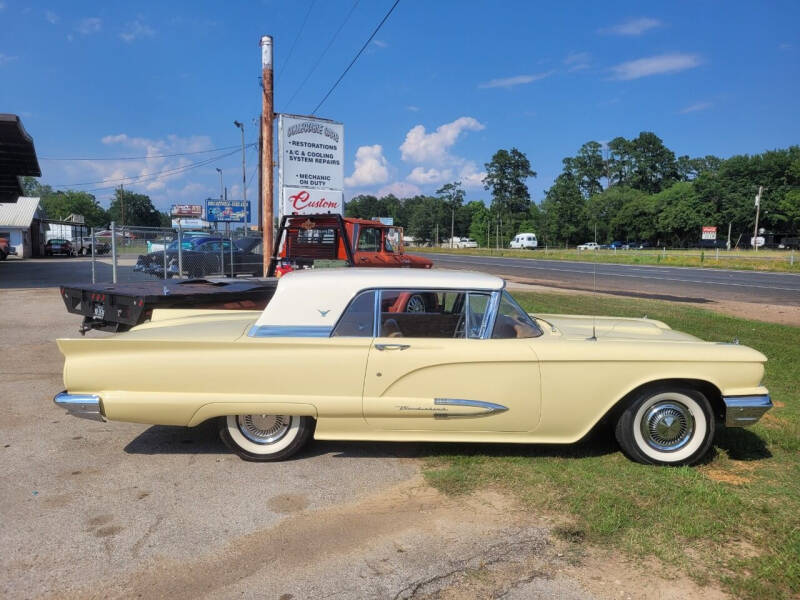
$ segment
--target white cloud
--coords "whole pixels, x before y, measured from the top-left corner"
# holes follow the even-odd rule
[[[470,161],[470,162],[465,163],[460,172],[459,179],[464,188],[482,188],[484,184],[484,180],[487,175],[485,171],[478,171],[475,163]]]
[[[14,61],[19,57],[16,56],[12,56],[1,53],[0,54],[0,66],[7,64]]]
[[[357,149],[356,155],[354,172],[351,176],[345,178],[345,185],[349,187],[359,187],[376,184],[385,183],[389,178],[388,164],[383,154],[382,146],[378,144],[370,146],[362,146]]]
[[[58,23],[60,21],[60,17],[55,12],[50,10],[46,10],[44,14],[45,15],[45,19],[50,23],[54,25]]]
[[[591,55],[586,52],[570,52],[563,60],[563,64],[568,67],[568,71],[572,72],[589,68],[591,60]]]
[[[413,183],[422,185],[440,183],[451,180],[452,176],[452,171],[449,169],[440,170],[435,168],[426,169],[420,166],[413,169],[407,177],[407,180]]]
[[[214,154],[195,156],[176,156],[166,157],[160,155],[204,151],[213,147],[209,136],[195,136],[183,137],[171,135],[161,139],[151,139],[124,134],[105,135],[100,141],[106,146],[115,147],[114,153],[123,156],[142,156],[146,158],[130,160],[83,161],[69,165],[65,173],[71,181],[103,181],[91,186],[81,186],[87,189],[117,186],[122,181],[126,188],[151,195],[153,201],[162,206],[168,205],[173,195],[178,194],[185,196],[194,189],[185,184],[182,188],[175,188],[174,184],[188,177],[197,179],[198,170],[179,170]],[[95,194],[101,199],[112,195],[113,190],[98,190]],[[205,192],[197,196],[198,200],[212,192],[204,185]],[[219,192],[213,192],[214,197]]]
[[[124,29],[119,35],[122,40],[128,43],[130,43],[138,39],[146,37],[153,37],[156,31],[150,27],[145,23],[138,19],[128,23],[127,23]]]
[[[377,191],[377,196],[380,197],[391,194],[399,198],[407,198],[422,194],[422,192],[420,188],[412,184],[405,182],[395,182],[384,186]]]
[[[417,112],[421,109],[417,106],[413,105],[409,105],[405,107],[407,108],[406,109],[413,112]]]
[[[376,46],[382,49],[387,47],[390,45],[386,42],[378,39],[374,39],[372,43]]]
[[[102,19],[95,17],[85,18],[80,21],[75,30],[79,33],[83,35],[88,35],[96,33],[102,30]]]
[[[622,63],[612,67],[613,74],[612,79],[621,80],[631,80],[658,74],[673,73],[697,67],[702,63],[699,56],[692,54],[672,53],[638,59]]]
[[[418,163],[446,164],[453,161],[453,157],[448,153],[463,131],[480,131],[486,127],[473,117],[461,117],[450,123],[447,123],[438,127],[435,132],[427,133],[424,125],[418,125],[409,130],[404,141],[400,147],[402,160]]]
[[[553,74],[554,70],[542,73],[526,75],[521,75],[505,78],[493,79],[487,82],[479,84],[478,88],[504,88],[509,89],[515,86],[526,84],[543,79]]]
[[[710,102],[697,102],[684,108],[680,112],[680,114],[685,114],[705,110],[710,108],[714,105]]]
[[[0,11],[4,10],[6,6],[4,2],[0,2]]]
[[[600,33],[607,34],[629,36],[638,36],[652,29],[662,26],[662,22],[654,18],[643,17],[639,18],[633,18],[613,26],[599,30]]]

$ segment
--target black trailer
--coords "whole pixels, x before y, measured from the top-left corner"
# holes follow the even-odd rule
[[[157,280],[132,283],[108,284],[86,284],[78,286],[62,286],[59,291],[69,313],[83,316],[83,321],[79,329],[81,335],[92,329],[114,332],[127,331],[132,327],[150,319],[153,310],[159,308],[170,308],[259,310],[264,308],[275,292],[278,279],[272,278],[246,280],[224,279],[194,279],[178,281]]]

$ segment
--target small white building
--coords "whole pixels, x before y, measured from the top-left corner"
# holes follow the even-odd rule
[[[44,214],[40,204],[40,197],[19,197],[16,203],[0,203],[0,237],[8,239],[11,247],[15,249],[18,257],[23,258],[29,258],[33,256],[41,256],[43,252],[46,225],[42,221]]]

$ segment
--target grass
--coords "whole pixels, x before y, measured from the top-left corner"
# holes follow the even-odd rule
[[[446,494],[464,494],[483,486],[499,487],[515,495],[532,510],[563,515],[568,521],[554,532],[573,542],[610,546],[633,556],[652,555],[702,581],[714,581],[739,598],[792,598],[800,594],[800,370],[800,328],[754,322],[668,302],[551,294],[516,293],[517,300],[530,312],[589,313],[625,316],[648,316],[710,341],[729,341],[736,338],[768,355],[765,381],[777,406],[753,428],[718,430],[711,458],[699,466],[675,468],[642,466],[629,461],[617,450],[611,430],[600,428],[588,439],[571,446],[442,446],[426,460],[426,479]]]
[[[416,253],[454,253],[467,255],[501,257],[574,261],[595,261],[608,263],[695,267],[787,272],[800,273],[800,253],[789,250],[736,250],[728,252],[724,250],[669,250],[665,253],[654,250],[613,250],[579,251],[575,249],[544,249],[530,250],[473,248],[461,249],[414,247],[406,250]]]

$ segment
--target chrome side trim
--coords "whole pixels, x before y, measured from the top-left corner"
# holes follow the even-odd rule
[[[449,398],[434,398],[434,406],[455,406],[470,407],[480,409],[474,413],[468,414],[455,414],[444,412],[434,412],[434,418],[440,419],[443,418],[464,418],[483,417],[507,411],[509,408],[499,404],[483,401],[465,399]]]
[[[281,326],[267,325],[257,326],[253,325],[248,332],[248,337],[262,338],[263,337],[330,337],[333,328],[329,326]]]
[[[756,422],[769,410],[773,407],[769,394],[765,395],[751,396],[734,396],[722,398],[726,408],[725,415],[725,425],[728,427],[744,427],[752,425]]]
[[[53,400],[56,405],[67,410],[67,413],[76,417],[105,422],[106,420],[103,414],[102,405],[100,397],[96,395],[82,394],[69,394],[66,390],[55,396]]]

